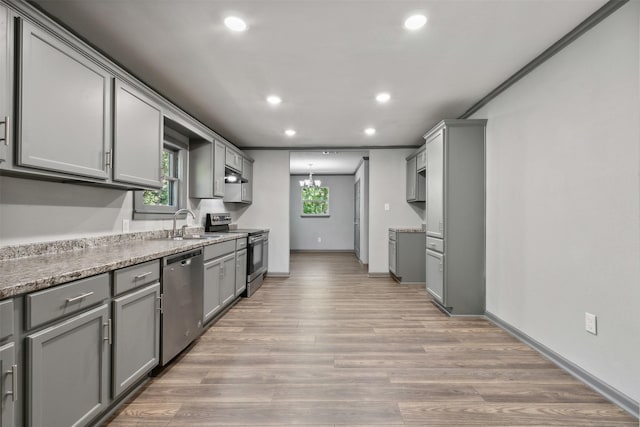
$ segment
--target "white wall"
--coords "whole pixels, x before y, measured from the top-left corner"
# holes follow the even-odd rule
[[[640,402],[640,184],[640,66],[640,2],[629,3],[483,108],[473,118],[487,118],[487,310],[633,399]],[[598,315],[598,336],[591,335],[584,330],[585,311]]]
[[[271,273],[289,274],[289,185],[290,181],[289,168],[289,152],[285,150],[243,150],[247,155],[255,159],[253,171],[253,203],[250,208],[239,214],[238,219],[238,225],[243,228],[265,227],[270,229],[269,244],[269,263],[268,268]]]
[[[354,247],[354,186],[355,182],[354,175],[314,175],[314,179],[321,179],[322,187],[329,187],[329,217],[302,217],[302,208],[301,189],[298,182],[307,176],[292,175],[290,181],[290,250],[347,250],[352,251]]]
[[[370,160],[369,193],[369,274],[388,273],[388,229],[395,226],[400,227],[422,226],[424,214],[424,205],[409,204],[406,200],[406,157],[416,151],[416,149],[371,149],[369,153]],[[389,210],[385,210],[385,204],[389,204]]]
[[[369,254],[369,202],[369,160],[363,160],[363,161],[355,172],[355,181],[360,181],[360,248],[359,259],[364,264],[368,264]]]

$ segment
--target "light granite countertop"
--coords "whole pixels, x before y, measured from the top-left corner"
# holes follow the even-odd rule
[[[419,227],[390,227],[389,230],[392,231],[398,232],[417,233],[424,233],[425,231],[423,228]]]
[[[155,239],[126,241],[102,246],[71,250],[50,254],[45,254],[5,260],[0,261],[0,299],[3,299],[47,288],[68,282],[174,254],[189,250],[246,236],[246,234],[236,233],[203,240],[185,240]]]

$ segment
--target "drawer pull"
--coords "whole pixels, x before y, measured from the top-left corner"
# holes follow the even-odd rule
[[[152,274],[153,272],[149,271],[151,272],[146,272],[142,274],[135,276],[134,275],[134,280],[138,280],[143,278]]]
[[[18,397],[18,375],[17,371],[18,369],[17,365],[12,365],[10,370],[6,371],[5,373],[12,376],[12,390],[10,391],[5,392],[5,395],[10,395],[12,396],[12,400],[13,402],[17,401]]]
[[[94,294],[94,292],[92,291],[77,296],[72,298],[67,298],[66,301],[68,303],[72,303],[83,299]]]
[[[429,246],[434,247],[436,247],[436,244],[434,243],[430,243]]]

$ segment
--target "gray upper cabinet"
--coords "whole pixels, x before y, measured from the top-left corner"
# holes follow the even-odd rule
[[[111,118],[111,90],[112,76],[104,69],[85,55],[46,31],[24,20],[20,20],[18,107],[18,165],[106,180],[110,176]]]
[[[242,183],[242,192],[241,197],[243,202],[251,203],[253,194],[252,190],[253,188],[253,163],[247,159],[243,159],[242,178],[247,181]]]
[[[27,413],[28,425],[36,427],[63,426],[79,426],[87,424],[105,409],[109,400],[108,391],[110,367],[110,350],[109,311],[107,303],[26,337],[28,371],[26,377]]]
[[[15,417],[16,413],[16,402],[19,398],[17,384],[18,386],[18,376],[15,354],[15,346],[13,342],[0,347],[0,427],[14,427],[16,424]]]
[[[224,197],[225,193],[225,185],[224,181],[225,171],[225,160],[226,148],[225,144],[216,140],[212,142],[206,141],[198,141],[190,142],[189,147],[189,197],[203,199]]]
[[[242,173],[243,157],[238,153],[232,149],[226,146],[225,161],[225,165],[230,168],[238,172]]]
[[[0,3],[0,169],[10,167],[11,146],[14,144],[11,138],[11,130],[12,116],[11,112],[12,104],[11,88],[12,64],[10,50],[12,33],[10,29],[9,9]]]
[[[162,172],[161,168],[163,137],[163,115],[159,106],[141,92],[118,80],[115,80],[114,89],[114,159],[113,163],[114,169],[113,180],[149,188],[162,188]]]
[[[414,154],[408,157],[406,163],[406,198],[408,202],[425,202],[425,177],[424,172],[418,172],[418,161],[421,156],[420,153],[416,154]],[[422,171],[424,171],[423,167]]]
[[[426,167],[426,149],[422,148],[418,153],[416,157],[417,159],[417,172],[425,171]]]
[[[160,317],[159,303],[160,293],[160,283],[157,282],[146,287],[113,299],[113,372],[112,377],[113,397],[117,398],[120,394],[139,380],[159,363]]]
[[[444,128],[428,138],[426,142],[427,164],[426,174],[427,178],[427,209],[426,231],[428,236],[443,238],[444,234],[444,151],[444,136],[445,130]]]

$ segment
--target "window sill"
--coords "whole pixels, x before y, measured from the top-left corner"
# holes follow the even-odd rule
[[[302,218],[327,218],[331,216],[328,214],[303,214],[299,216]]]

